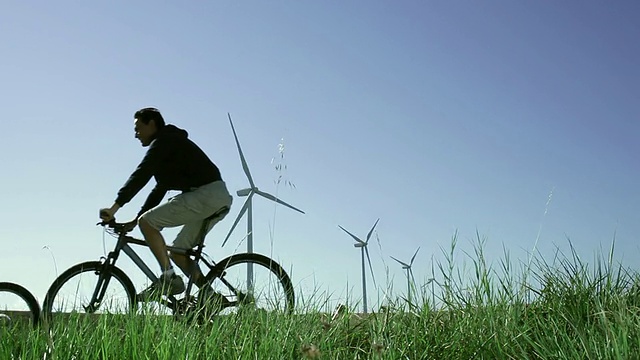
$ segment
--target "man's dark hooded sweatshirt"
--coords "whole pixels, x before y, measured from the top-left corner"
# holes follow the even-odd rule
[[[157,131],[155,139],[150,143],[149,148],[141,162],[118,193],[115,203],[122,207],[132,199],[148,182],[153,176],[156,181],[156,185],[147,198],[138,215],[140,215],[159,204],[168,190],[177,190],[186,192],[209,183],[221,180],[221,175],[219,169],[197,145],[189,139],[188,132],[173,125],[166,125]]]

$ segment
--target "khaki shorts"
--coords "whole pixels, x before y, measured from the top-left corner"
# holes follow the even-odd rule
[[[226,187],[225,181],[216,181],[180,194],[171,198],[167,202],[147,211],[141,215],[152,227],[160,231],[165,228],[183,226],[173,243],[173,246],[184,249],[191,249],[198,245],[198,234],[202,226],[204,219],[212,215],[224,206],[231,207],[233,199]],[[207,234],[215,224],[224,218],[226,214],[224,214],[210,222],[207,230]]]

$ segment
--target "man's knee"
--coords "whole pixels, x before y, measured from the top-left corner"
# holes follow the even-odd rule
[[[143,232],[151,230],[156,230],[151,224],[148,220],[145,215],[142,215],[138,220],[138,225],[139,227]]]

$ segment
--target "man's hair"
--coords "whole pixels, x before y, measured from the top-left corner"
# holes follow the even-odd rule
[[[147,107],[149,108],[144,108],[137,111],[134,115],[134,119],[137,119],[145,124],[150,124],[148,123],[153,119],[157,129],[159,129],[165,126],[165,122],[161,114],[157,108]]]

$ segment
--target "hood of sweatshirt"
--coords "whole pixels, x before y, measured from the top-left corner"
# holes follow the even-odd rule
[[[156,137],[171,137],[176,136],[186,138],[188,137],[188,132],[185,130],[177,127],[177,126],[170,124],[166,124],[163,128],[159,130]]]

